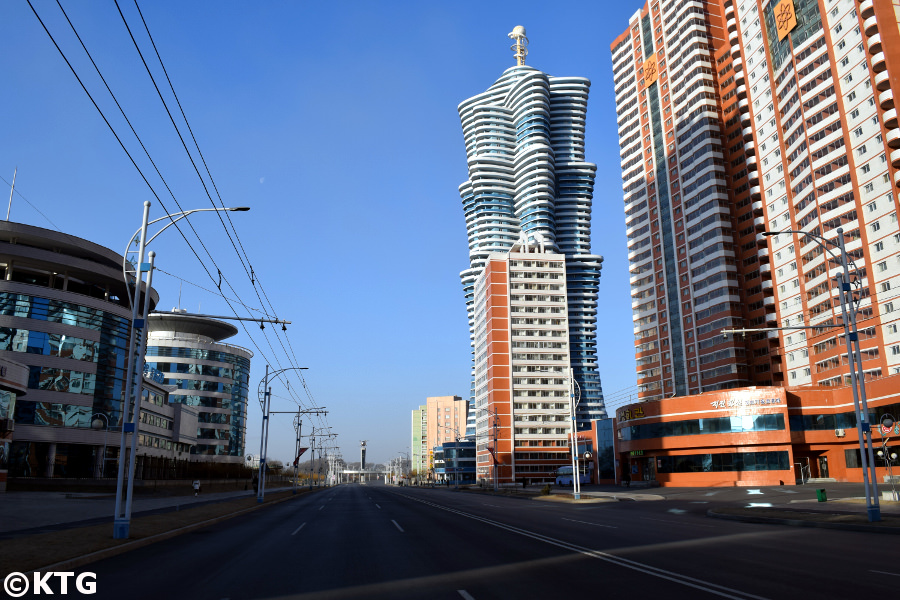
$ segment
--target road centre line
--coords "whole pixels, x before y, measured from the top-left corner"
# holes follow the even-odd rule
[[[397,528],[400,532],[404,532],[404,530],[395,520],[391,520],[391,521]]]
[[[306,524],[306,522],[304,522],[291,534],[292,536],[299,532]]]
[[[319,509],[320,511],[325,508],[325,507],[324,503],[323,505],[321,505]]]
[[[870,572],[900,577],[900,574],[876,570],[870,570]]]
[[[586,524],[596,526],[608,528],[619,528],[615,526],[606,525],[595,523],[576,520],[564,518],[561,519],[564,520],[573,522]]]
[[[379,509],[381,509],[380,505],[376,503],[375,506]]]
[[[472,596],[465,590],[457,590],[457,591],[464,600],[475,600],[473,596]]]
[[[722,597],[736,599],[766,600],[762,597],[739,590],[716,584],[642,563],[612,554],[592,549],[516,527],[429,501],[420,499],[398,492],[389,492],[402,496],[406,499],[477,521],[526,537],[578,553],[609,563],[613,564],[714,594]]]

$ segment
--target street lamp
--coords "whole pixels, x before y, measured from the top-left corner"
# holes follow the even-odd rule
[[[461,437],[457,428],[445,425],[440,426],[454,432],[455,445],[454,448],[454,486],[457,490],[459,487],[459,444]],[[446,455],[445,457],[445,466],[446,464]]]
[[[865,388],[865,377],[862,364],[856,319],[857,310],[854,306],[849,275],[849,261],[845,246],[843,227],[837,229],[837,242],[827,239],[817,234],[798,230],[783,230],[779,232],[763,232],[762,236],[776,236],[783,233],[790,233],[810,238],[835,259],[840,261],[842,269],[839,279],[839,287],[842,319],[850,369],[851,384],[855,410],[858,422],[857,430],[858,434],[868,515],[869,521],[876,522],[881,520],[873,453],[871,428],[868,418],[868,409]],[[859,286],[862,282],[862,276],[854,263],[856,279],[855,284]],[[840,252],[839,259],[828,245],[838,248]]]
[[[268,384],[270,377],[277,377],[287,371],[295,370],[300,371],[308,369],[307,367],[290,367],[281,369],[270,373],[268,364],[267,363],[264,379],[260,382],[259,399],[262,411],[262,419],[260,461],[260,475],[258,479],[257,502],[261,504],[264,500],[265,486],[266,462],[271,402],[271,389]],[[298,443],[297,447],[299,452],[299,431],[298,434]],[[299,416],[301,411],[297,411]],[[295,460],[299,460],[298,456]]]
[[[129,274],[134,273],[134,286],[133,299],[129,297],[132,310],[129,333],[130,337],[125,374],[125,391],[122,404],[122,418],[113,535],[115,539],[127,539],[129,535],[133,496],[133,488],[143,379],[142,370],[135,369],[135,361],[143,366],[147,331],[145,317],[149,311],[149,303],[155,257],[155,252],[148,252],[149,262],[144,263],[144,254],[147,246],[171,225],[195,212],[217,211],[247,211],[249,207],[229,208],[197,209],[175,213],[149,221],[150,202],[145,200],[141,228],[131,237],[123,257],[123,276],[127,287],[130,283]],[[171,220],[148,240],[147,231],[149,226],[165,219]],[[136,243],[138,247],[135,271],[129,271],[128,253],[135,252],[129,248]],[[141,318],[137,318],[143,272],[147,274]],[[127,478],[125,472],[127,433],[132,433]],[[132,389],[134,389],[134,409],[128,422],[132,399]],[[135,358],[136,333],[139,329],[141,333],[137,342],[137,362]],[[133,386],[135,377],[138,381]]]
[[[892,471],[892,466],[898,457],[897,453],[891,450],[887,445],[890,438],[887,434],[891,433],[895,420],[892,414],[884,414],[881,419],[882,449],[877,452],[877,456],[883,460],[886,464],[888,475],[888,480],[890,481],[892,490],[891,494],[891,498],[894,502],[899,500],[895,486]]]
[[[570,401],[571,439],[572,464],[573,474],[573,495],[575,500],[580,500],[580,477],[578,461],[577,444],[576,409],[577,405],[580,401],[581,395],[580,387],[575,380],[574,373],[574,369],[569,367],[570,383]]]
[[[94,430],[104,429],[104,442],[102,455],[102,459],[100,463],[100,471],[99,478],[103,478],[105,474],[105,468],[107,451],[109,428],[109,421],[108,416],[104,413],[94,413],[91,417],[91,428]]]

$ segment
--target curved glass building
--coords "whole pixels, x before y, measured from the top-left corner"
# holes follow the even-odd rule
[[[469,177],[459,188],[467,227],[470,267],[460,273],[468,312],[470,335],[474,342],[474,287],[490,253],[507,252],[521,237],[565,256],[571,363],[581,395],[577,413],[579,428],[589,428],[589,420],[606,417],[596,361],[596,341],[597,297],[602,257],[590,253],[591,208],[596,165],[584,161],[585,121],[590,80],[579,77],[554,77],[524,64],[524,28],[518,27],[512,34],[519,64],[506,70],[486,91],[462,102],[458,108],[465,142]],[[474,398],[472,394],[466,435],[474,435]]]
[[[151,314],[148,320],[149,331],[146,356],[147,365],[162,372],[165,384],[177,387],[169,394],[169,402],[198,407],[197,445],[191,448],[192,455],[199,455],[213,462],[243,462],[245,452],[246,418],[250,361],[253,355],[251,350],[221,342],[237,333],[237,328],[223,321],[173,312]]]

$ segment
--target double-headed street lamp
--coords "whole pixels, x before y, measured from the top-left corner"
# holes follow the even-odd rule
[[[763,232],[763,236],[775,236],[789,233],[809,238],[841,264],[842,271],[838,276],[842,319],[850,369],[851,385],[855,411],[858,423],[857,428],[863,473],[868,519],[873,522],[881,520],[875,470],[872,437],[865,387],[865,378],[860,350],[856,316],[857,311],[852,294],[849,272],[850,261],[846,252],[843,228],[838,228],[836,241],[827,239],[817,234],[799,230],[784,230],[777,232]],[[860,287],[862,283],[862,275],[854,262],[854,269],[856,277],[855,284]],[[829,245],[840,250],[840,257],[836,256]],[[810,326],[811,329],[820,329],[825,327]]]
[[[891,500],[896,501],[900,500],[895,487],[894,477],[892,473],[892,467],[899,457],[896,451],[888,447],[889,436],[896,422],[892,414],[884,414],[880,420],[882,440],[882,449],[877,452],[877,456],[885,462],[888,474],[888,479],[891,485]]]
[[[149,310],[149,303],[155,257],[155,252],[149,252],[149,262],[144,262],[146,246],[170,226],[196,212],[247,211],[249,207],[196,209],[170,214],[149,222],[150,201],[145,201],[141,226],[130,240],[123,256],[123,275],[126,286],[130,285],[132,275],[134,279],[133,299],[129,295],[132,311],[129,333],[129,343],[125,373],[125,391],[122,403],[122,426],[121,430],[114,521],[114,539],[125,539],[129,537],[140,410],[143,381],[143,369],[135,368],[135,352],[137,344],[137,362],[143,366],[147,333],[146,320]],[[168,219],[170,221],[148,239],[148,226]],[[144,294],[143,309],[138,319],[138,306],[140,299],[143,273],[147,273]],[[130,248],[137,243],[137,263],[133,270],[129,269],[128,254],[136,252]],[[132,433],[126,483],[125,465],[127,433]],[[133,392],[134,408],[129,419]],[[135,340],[138,329],[140,333],[139,339]]]
[[[580,387],[574,377],[574,369],[569,367],[570,383],[570,408],[571,430],[571,447],[572,459],[573,481],[573,495],[575,500],[580,500],[580,477],[578,459],[576,409],[581,397],[581,392]]]

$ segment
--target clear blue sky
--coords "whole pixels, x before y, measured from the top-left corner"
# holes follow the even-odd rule
[[[251,212],[231,214],[255,271],[279,317],[293,321],[286,334],[316,402],[325,406],[346,461],[358,460],[358,441],[369,439],[369,460],[386,461],[410,445],[410,412],[431,395],[469,394],[470,352],[465,308],[458,273],[468,267],[466,232],[457,186],[467,178],[463,140],[456,105],[487,88],[514,61],[506,35],[516,24],[525,26],[531,42],[527,63],[550,74],[586,76],[593,82],[588,112],[586,159],[598,165],[593,217],[593,251],[606,257],[600,286],[599,365],[606,395],[635,385],[624,219],[609,46],[641,4],[637,1],[548,4],[544,2],[196,2],[144,0],[140,6],[226,206],[251,205]],[[153,218],[164,214],[24,0],[0,3],[0,117],[0,175],[8,182],[18,166],[17,190],[63,231],[121,251],[139,224],[143,201],[151,199]],[[112,0],[65,2],[66,11],[183,208],[210,207],[210,203],[163,108]],[[54,1],[31,1],[171,213],[178,210],[124,122]],[[191,219],[239,299],[254,308],[262,306],[216,216],[207,213]],[[289,366],[280,338],[251,326],[252,341],[243,331],[230,341],[254,350],[246,453],[258,453],[260,413],[255,394],[267,360]],[[178,234],[172,228],[154,243],[159,268],[209,289],[216,288]],[[177,111],[132,0],[118,1],[173,111]],[[192,312],[232,314],[224,299],[184,283],[180,305]],[[278,415],[272,421],[269,456],[289,461],[294,447],[290,416]],[[48,220],[17,195],[9,220],[54,229]],[[178,305],[179,280],[158,272],[155,281],[164,311]],[[275,385],[273,410],[292,410],[288,390]],[[193,237],[192,241],[215,276],[216,270]]]

